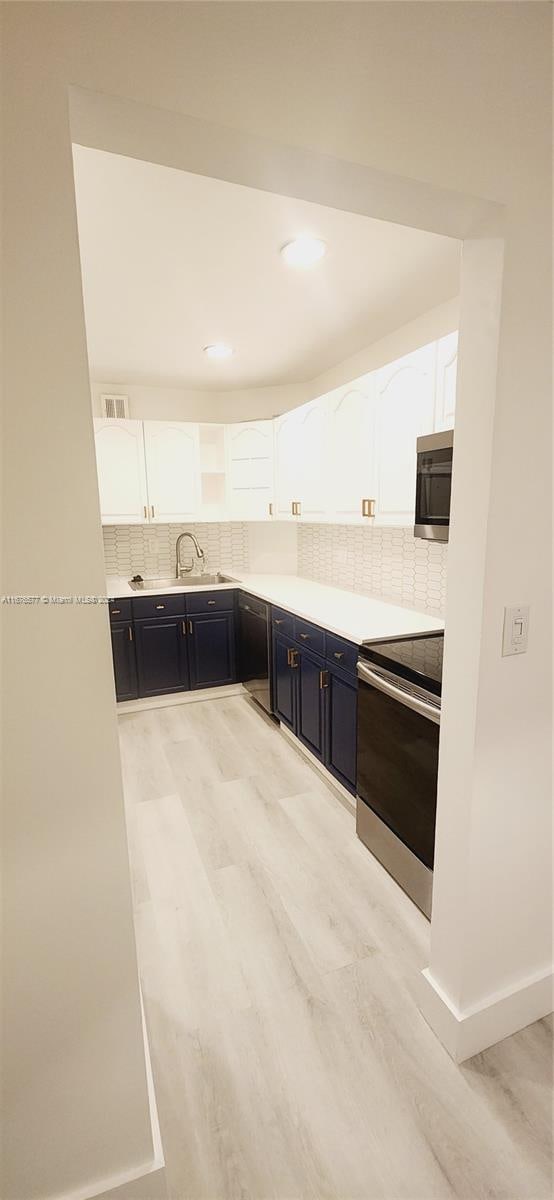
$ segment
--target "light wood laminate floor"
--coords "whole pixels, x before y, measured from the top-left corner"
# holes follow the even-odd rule
[[[323,780],[248,699],[238,696],[121,715],[120,726],[139,960],[171,1200],[431,1200],[503,1198],[507,1200],[540,1200],[551,1196],[551,1023],[541,1021],[459,1067],[453,1063],[419,1014],[413,998],[414,979],[427,961],[429,929],[426,921],[356,838],[353,817]]]

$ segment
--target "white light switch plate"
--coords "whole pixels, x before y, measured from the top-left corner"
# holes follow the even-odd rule
[[[504,619],[502,653],[504,656],[526,653],[528,644],[529,616],[529,606],[514,606],[504,608]]]

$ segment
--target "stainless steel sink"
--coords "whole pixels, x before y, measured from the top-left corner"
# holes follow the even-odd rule
[[[180,578],[170,577],[143,578],[139,580],[129,580],[129,586],[134,590],[170,590],[174,588],[217,586],[234,581],[220,572],[213,574],[205,573],[201,575],[184,575]]]

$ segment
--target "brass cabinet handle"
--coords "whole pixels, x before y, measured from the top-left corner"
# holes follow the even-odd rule
[[[292,515],[297,516],[301,515],[301,503],[298,501],[291,501],[291,507]]]
[[[155,516],[155,511],[153,503],[151,506],[151,515],[153,519]]]
[[[271,501],[268,505],[269,516],[273,516],[273,504]]]
[[[189,629],[189,633],[192,634],[193,632],[193,625],[192,620],[189,619],[188,623]]]
[[[145,504],[143,507],[144,514],[144,518],[147,519],[148,515],[147,507]]]
[[[344,656],[344,652],[334,652],[334,656],[337,660],[341,660]]]
[[[208,600],[207,603],[208,606],[215,606],[216,602],[213,600]]]
[[[182,633],[185,637],[187,632],[186,627],[186,622],[183,620],[181,623]]]
[[[128,628],[128,638],[131,643],[133,640],[133,633],[132,628],[130,625]]]
[[[116,609],[112,609],[111,612],[112,615],[120,615],[120,611],[122,610]]]
[[[165,605],[163,604],[157,604],[156,607],[157,610],[163,610],[165,609]]]
[[[328,687],[329,683],[329,672],[326,670],[321,670],[319,676],[319,685],[320,689],[324,689]]]
[[[294,648],[289,651],[290,657],[289,664],[292,669],[296,669],[298,666],[298,651]]]
[[[364,498],[362,501],[362,516],[371,518],[375,516],[375,499]]]

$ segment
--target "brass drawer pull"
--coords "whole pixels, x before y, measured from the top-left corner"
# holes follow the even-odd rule
[[[309,640],[311,636],[305,633],[301,633],[300,636],[302,640]]]
[[[112,609],[111,612],[112,615],[120,615],[120,611],[122,610],[116,609]]]
[[[284,619],[274,619],[274,624],[277,626],[281,625],[284,623]]]
[[[207,602],[208,606],[215,606],[216,602],[213,600],[208,600]]]
[[[163,610],[165,609],[165,605],[163,604],[157,604],[156,607],[157,610]]]
[[[344,652],[334,652],[334,656],[337,660],[341,660],[344,656]]]

